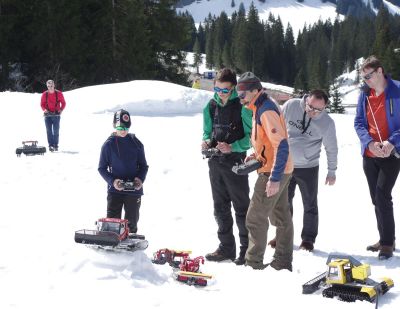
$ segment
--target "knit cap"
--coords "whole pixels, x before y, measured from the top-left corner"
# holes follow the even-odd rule
[[[238,83],[236,87],[237,91],[251,91],[255,89],[259,90],[263,88],[261,84],[261,83],[260,79],[251,72],[244,72],[240,77],[238,81]]]
[[[119,109],[121,110],[116,111],[114,115],[114,121],[113,119],[114,128],[119,127],[130,128],[131,124],[131,120],[129,112],[123,109]]]

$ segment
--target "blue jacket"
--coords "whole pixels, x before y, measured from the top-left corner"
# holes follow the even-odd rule
[[[134,134],[129,134],[125,137],[120,137],[113,134],[106,140],[101,149],[98,171],[108,184],[108,192],[132,195],[138,196],[143,195],[143,188],[136,191],[119,191],[114,188],[113,183],[115,179],[120,179],[126,181],[133,181],[136,176],[144,182],[148,171],[148,167],[145,156],[143,144],[136,138]]]
[[[386,115],[389,131],[389,136],[388,141],[395,146],[397,152],[400,152],[400,82],[387,77],[387,86],[385,90],[385,105]],[[366,98],[370,91],[361,91],[358,100],[357,109],[354,124],[355,129],[361,143],[361,154],[364,155],[366,149],[371,141],[373,141],[372,137],[369,135],[368,130],[367,114],[366,110],[367,106],[367,102]]]

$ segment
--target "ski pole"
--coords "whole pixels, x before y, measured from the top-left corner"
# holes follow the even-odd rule
[[[367,100],[367,103],[371,111],[371,113],[375,126],[377,130],[379,139],[381,144],[383,143],[383,142],[377,122],[373,112],[372,107],[368,98],[368,96],[366,96]],[[397,151],[395,147],[394,147],[392,151],[392,154],[398,159],[400,158],[400,154]]]

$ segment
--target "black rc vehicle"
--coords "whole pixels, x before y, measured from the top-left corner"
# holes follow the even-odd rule
[[[38,144],[38,141],[23,141],[22,143],[23,147],[19,147],[16,149],[16,153],[18,157],[21,156],[22,153],[28,156],[39,155],[43,155],[46,151],[46,147],[36,145]]]

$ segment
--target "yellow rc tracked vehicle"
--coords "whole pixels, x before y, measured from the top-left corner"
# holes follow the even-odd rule
[[[327,262],[328,270],[315,278],[309,281],[303,285],[303,294],[311,294],[320,289],[323,289],[322,295],[329,298],[338,297],[340,300],[350,302],[358,300],[366,300],[372,302],[377,301],[379,295],[385,294],[388,290],[394,286],[393,280],[385,277],[379,282],[369,278],[371,274],[370,265],[361,263],[351,256],[329,255]]]

